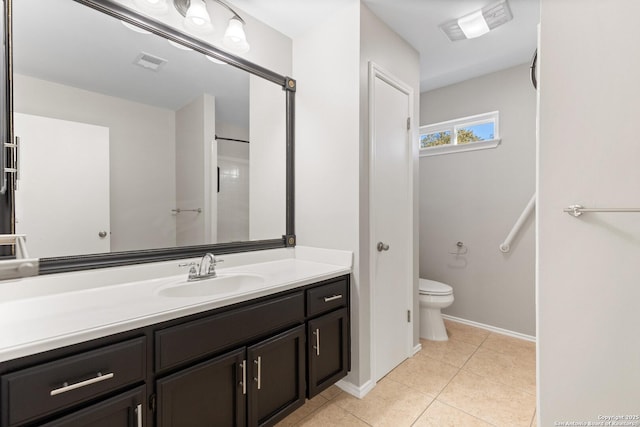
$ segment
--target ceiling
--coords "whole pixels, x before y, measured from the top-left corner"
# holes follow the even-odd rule
[[[530,62],[537,45],[537,25],[539,21],[539,0],[508,0],[514,19],[480,38],[451,42],[439,28],[440,24],[494,4],[497,0],[363,0],[364,4],[420,53],[421,63],[421,92],[427,91],[521,64]],[[302,35],[305,31],[329,19],[331,15],[345,6],[345,0],[230,0],[234,5],[292,38]]]

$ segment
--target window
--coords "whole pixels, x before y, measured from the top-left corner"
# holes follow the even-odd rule
[[[462,151],[467,151],[490,148],[494,148],[500,143],[498,121],[499,112],[495,111],[488,113],[457,119],[420,127],[420,156],[426,156],[443,154]]]

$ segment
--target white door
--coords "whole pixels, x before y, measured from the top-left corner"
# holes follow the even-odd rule
[[[371,63],[369,80],[370,88],[370,142],[371,146],[370,195],[371,241],[372,319],[372,333],[374,378],[376,382],[409,356],[412,337],[412,325],[407,313],[412,307],[412,263],[413,257],[412,222],[412,180],[411,133],[408,128],[408,119],[411,115],[412,94],[409,88]]]
[[[26,114],[14,113],[15,135],[20,138],[20,177],[16,194],[16,230],[18,234],[26,234],[29,254],[36,258],[110,252],[109,129],[105,127]]]

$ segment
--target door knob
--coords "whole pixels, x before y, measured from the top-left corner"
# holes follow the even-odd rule
[[[380,252],[384,251],[388,251],[389,249],[389,245],[382,242],[378,242],[377,246],[377,250]]]
[[[98,234],[100,238],[105,238],[107,236],[107,232],[105,231],[100,231]]]

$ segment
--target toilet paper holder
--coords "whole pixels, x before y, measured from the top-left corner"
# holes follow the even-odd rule
[[[462,255],[467,254],[468,250],[468,246],[467,248],[462,241],[459,241],[455,243],[456,249],[454,252],[450,251],[447,253],[454,255]]]

